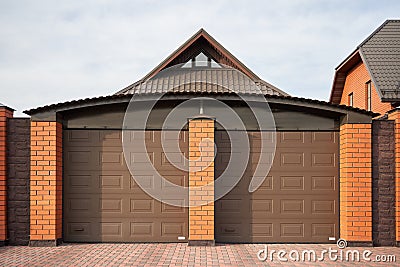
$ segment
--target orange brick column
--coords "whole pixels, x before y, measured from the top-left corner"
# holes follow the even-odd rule
[[[62,125],[58,122],[39,122],[31,121],[31,157],[30,200],[30,246],[56,246],[61,241],[62,235]]]
[[[372,133],[371,124],[345,124],[340,127],[340,237],[355,245],[372,245]]]
[[[6,201],[7,197],[7,161],[6,157],[7,153],[7,144],[6,140],[7,134],[7,119],[13,117],[13,110],[0,104],[0,246],[6,245],[7,237],[7,205]]]
[[[394,109],[388,113],[388,119],[390,120],[394,120],[395,125],[394,126],[394,130],[395,134],[394,138],[395,142],[395,198],[395,210],[396,238],[396,242],[399,247],[400,243],[400,110],[396,109]]]
[[[209,118],[197,118],[189,121],[189,205],[189,245],[215,245],[214,236],[214,120]]]

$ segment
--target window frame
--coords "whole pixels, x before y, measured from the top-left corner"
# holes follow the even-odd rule
[[[372,109],[372,86],[371,81],[369,81],[365,84],[366,96],[366,106],[365,104],[366,110],[371,111]]]
[[[354,97],[353,92],[352,92],[348,94],[348,106],[349,106],[353,107],[354,103]]]

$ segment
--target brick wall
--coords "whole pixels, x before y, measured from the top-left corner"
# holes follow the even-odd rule
[[[34,246],[51,245],[56,245],[58,240],[62,239],[62,125],[58,122],[39,122],[31,121],[31,177],[30,181],[31,185],[30,190],[31,197],[30,210],[31,214],[30,223],[30,245]]]
[[[7,139],[8,150],[7,157],[7,169],[8,173],[7,188],[7,192],[8,233],[9,245],[27,245],[29,241],[29,237],[30,203],[30,146],[30,118],[15,118],[8,120]]]
[[[194,119],[189,122],[189,205],[189,245],[214,245],[214,120],[208,119]]]
[[[340,127],[340,236],[350,242],[358,243],[357,242],[368,243],[372,242],[372,194],[371,137],[371,124],[345,124]]]
[[[0,245],[4,245],[7,240],[7,179],[7,161],[6,157],[7,151],[7,142],[6,140],[8,119],[13,116],[13,111],[7,107],[1,106],[0,109]]]
[[[374,246],[394,246],[396,242],[395,233],[395,168],[394,145],[394,122],[385,120],[375,120],[373,123],[372,164],[373,172],[373,239]]]
[[[348,105],[348,95],[353,91],[353,106],[363,109],[367,109],[366,102],[366,91],[365,86],[367,82],[371,80],[368,71],[363,63],[360,63],[348,72],[345,83],[340,104]],[[373,83],[372,84],[372,111],[383,114],[392,109],[390,103],[382,103]]]

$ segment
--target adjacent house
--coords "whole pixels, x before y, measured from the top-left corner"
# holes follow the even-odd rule
[[[400,20],[387,20],[356,48],[336,69],[330,97],[330,103],[347,105],[383,114],[400,104]]]

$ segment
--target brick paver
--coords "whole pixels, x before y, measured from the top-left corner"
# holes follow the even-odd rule
[[[276,258],[272,265],[269,260],[264,262],[258,261],[257,252],[265,246],[261,244],[219,244],[214,247],[190,247],[183,243],[176,243],[158,244],[66,244],[53,248],[18,246],[8,246],[0,248],[0,266],[55,266],[59,267],[64,266],[269,266],[355,266],[400,266],[396,263],[358,262],[347,263],[338,261],[332,262],[326,257],[323,262],[287,262],[279,262]],[[313,249],[318,253],[325,249],[337,249],[336,245],[298,245],[294,244],[288,245],[277,244],[268,246],[268,251],[284,249],[289,253],[292,249],[300,251]],[[385,247],[377,248],[346,248],[359,250],[370,249],[373,253],[369,258],[374,259],[376,255],[395,255],[400,263],[400,248]]]

